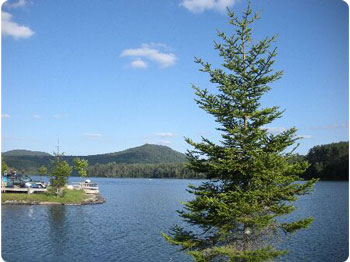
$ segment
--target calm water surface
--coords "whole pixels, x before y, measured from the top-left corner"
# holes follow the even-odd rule
[[[182,224],[175,210],[182,208],[178,200],[189,200],[192,196],[185,191],[187,185],[191,183],[198,185],[201,181],[196,180],[136,179],[122,179],[92,178],[99,183],[101,194],[106,198],[107,202],[101,205],[77,206],[2,206],[2,258],[7,262],[24,261],[83,261],[162,262],[171,261],[188,262],[192,261],[188,256],[180,252],[176,252],[177,248],[170,246],[163,238],[160,233],[165,232],[175,223]],[[336,262],[345,261],[348,256],[348,182],[321,182],[317,184],[315,194],[302,197],[296,204],[299,208],[293,216],[315,216],[315,221],[309,229],[297,233],[281,246],[289,248],[290,252],[282,261],[325,261]],[[79,181],[78,177],[71,180]]]

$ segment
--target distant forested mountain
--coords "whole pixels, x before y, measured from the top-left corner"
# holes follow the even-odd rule
[[[26,150],[20,149],[22,150],[12,150],[2,153],[2,156],[5,157],[12,156],[10,157],[14,157],[21,156],[19,157],[26,156],[49,156],[47,157],[53,156],[48,153],[38,151],[34,151]]]
[[[119,163],[122,164],[156,164],[179,163],[183,163],[187,161],[185,155],[168,147],[159,145],[145,144],[145,145],[113,153],[84,156],[64,156],[64,159],[68,161],[68,163],[72,164],[75,157],[87,159],[90,166],[97,164]],[[37,169],[42,165],[49,167],[50,161],[54,159],[54,156],[47,153],[24,150],[14,150],[2,153],[2,158],[7,164],[11,168],[18,170],[24,169],[26,173],[32,174],[37,173]]]
[[[112,162],[127,164],[146,163],[152,164],[161,163],[182,163],[187,161],[185,155],[170,148],[166,146],[157,145],[149,144],[145,144],[145,145],[133,148],[128,149],[123,151],[112,153],[95,155],[85,156],[79,156],[80,158],[84,158],[88,160],[90,165],[98,164],[104,164]]]
[[[113,153],[84,156],[63,156],[72,166],[74,157],[87,159],[89,164],[88,173],[89,176],[113,177],[136,177],[163,178],[204,178],[204,174],[197,174],[185,167],[186,159],[185,155],[168,147],[159,145],[145,144],[145,145]],[[313,177],[323,180],[349,180],[349,142],[340,142],[324,145],[316,146],[310,149],[309,153],[305,156],[297,154],[293,155],[291,161],[294,162],[306,160],[310,163],[310,166],[302,177],[309,179]],[[23,169],[29,174],[36,174],[38,168],[42,165],[50,168],[50,161],[54,159],[54,156],[47,153],[25,150],[14,150],[2,153],[2,157],[9,167],[19,171]]]

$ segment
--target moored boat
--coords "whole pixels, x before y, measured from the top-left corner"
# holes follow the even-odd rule
[[[99,188],[97,183],[91,182],[90,178],[84,181],[86,182],[72,182],[73,187],[76,189],[84,190],[85,193],[92,194],[98,194],[99,192]]]

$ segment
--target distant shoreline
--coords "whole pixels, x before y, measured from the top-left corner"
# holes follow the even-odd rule
[[[146,144],[142,146],[128,149],[123,151],[112,153],[86,156],[81,158],[88,160],[89,166],[87,169],[87,176],[118,178],[147,178],[196,179],[206,179],[204,174],[198,173],[187,167],[187,159],[185,155],[170,148],[163,146]],[[304,179],[319,178],[323,181],[349,181],[349,171],[348,167],[349,159],[349,141],[333,143],[313,147],[307,155],[293,154],[290,160],[293,163],[308,161],[310,166],[304,174],[298,175]],[[43,165],[49,168],[52,156],[44,152],[31,151],[25,150],[15,150],[2,153],[3,159],[10,169],[19,170],[24,170],[25,173],[32,175],[37,172],[38,168]],[[74,156],[64,156],[64,158],[69,164],[73,163]],[[71,176],[78,175],[75,171]]]
[[[90,176],[88,177],[95,178],[104,178],[123,179],[160,179],[165,180],[163,179],[176,180],[209,180],[206,178],[195,178],[187,177],[183,178],[177,177],[122,177],[104,176]],[[340,182],[347,182],[350,180],[346,179],[320,179],[320,181],[324,181],[335,182],[339,181]],[[40,176],[37,174],[32,174],[28,173],[29,176]],[[310,179],[299,180],[302,181],[307,181],[313,178],[312,176]],[[72,175],[69,177],[80,177],[77,175]]]

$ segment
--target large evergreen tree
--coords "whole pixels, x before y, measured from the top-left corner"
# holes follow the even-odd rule
[[[276,36],[259,41],[252,40],[251,24],[259,17],[252,14],[250,4],[240,20],[233,12],[228,11],[229,21],[235,32],[231,37],[220,31],[217,35],[222,39],[222,43],[215,42],[215,48],[223,59],[222,68],[214,69],[211,64],[205,62],[200,59],[195,60],[203,67],[200,71],[208,73],[211,81],[218,88],[214,92],[194,86],[199,106],[214,117],[219,126],[217,129],[222,133],[222,140],[217,144],[204,137],[198,144],[190,139],[185,139],[194,149],[187,152],[190,169],[206,174],[209,180],[198,186],[190,185],[189,190],[196,198],[184,204],[184,210],[178,212],[184,221],[191,225],[191,229],[174,226],[170,234],[163,234],[170,244],[179,245],[197,261],[265,261],[284,254],[286,251],[273,249],[272,243],[280,233],[291,233],[299,229],[308,227],[312,222],[313,218],[306,218],[292,222],[283,222],[280,217],[288,214],[295,210],[293,203],[299,196],[310,193],[316,180],[298,184],[299,176],[308,167],[308,163],[288,161],[293,150],[288,150],[297,141],[296,129],[292,128],[279,134],[270,134],[265,126],[281,116],[283,112],[277,107],[261,107],[259,100],[270,88],[269,84],[279,79],[282,75],[281,71],[274,72],[272,68],[276,54],[276,48],[270,48]]]

